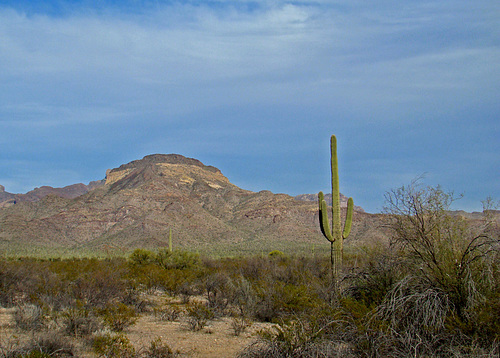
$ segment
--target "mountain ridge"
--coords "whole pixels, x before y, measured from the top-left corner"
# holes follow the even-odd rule
[[[1,198],[7,198],[0,206],[0,248],[5,250],[11,247],[37,247],[99,250],[106,246],[130,249],[141,247],[149,248],[167,245],[169,230],[173,230],[175,246],[184,248],[209,251],[218,250],[244,253],[292,247],[309,247],[326,243],[319,229],[317,203],[297,199],[285,194],[274,194],[269,191],[252,192],[238,187],[230,182],[218,168],[206,165],[195,159],[176,154],[153,154],[106,171],[106,179],[86,184],[76,184],[62,188],[40,187],[26,194],[12,194],[2,191]],[[368,223],[378,217],[358,211],[355,215],[352,233],[353,241],[369,232],[371,238],[383,236],[379,229]]]

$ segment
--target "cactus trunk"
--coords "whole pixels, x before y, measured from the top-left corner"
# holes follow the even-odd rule
[[[350,232],[352,226],[353,206],[353,198],[348,198],[346,220],[344,225],[344,229],[342,232],[341,218],[340,197],[338,167],[337,146],[336,136],[332,135],[330,144],[331,154],[332,191],[332,224],[330,228],[327,209],[327,205],[322,192],[318,193],[319,207],[319,218],[321,231],[325,237],[331,244],[331,269],[332,281],[337,284],[340,268],[342,267],[343,255],[343,240],[347,238]]]

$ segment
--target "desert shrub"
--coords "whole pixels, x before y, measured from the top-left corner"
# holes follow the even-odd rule
[[[100,329],[101,325],[94,313],[93,310],[89,309],[83,302],[77,301],[74,306],[69,307],[63,310],[60,314],[60,319],[62,326],[62,328],[65,334],[77,336],[86,336],[91,334]]]
[[[182,311],[180,307],[178,305],[174,304],[169,304],[165,306],[160,308],[155,308],[153,311],[155,318],[160,321],[177,321],[179,318]]]
[[[204,328],[209,321],[214,318],[214,314],[212,310],[205,304],[200,302],[192,302],[187,305],[186,310],[186,317],[187,327],[192,331],[198,331]]]
[[[354,271],[347,275],[344,281],[346,285],[344,294],[363,302],[366,306],[375,307],[380,304],[399,279],[403,270],[400,258],[388,247],[383,251],[379,249],[371,248],[367,248],[365,251],[368,258],[362,267],[358,268]]]
[[[239,336],[242,333],[246,331],[246,329],[252,325],[252,321],[248,318],[243,316],[236,316],[231,318],[231,327],[235,336]]]
[[[256,294],[251,284],[248,280],[243,277],[240,277],[234,281],[234,289],[233,294],[232,303],[238,310],[240,315],[249,317],[253,316],[256,310],[257,301]]]
[[[138,317],[136,311],[131,307],[121,302],[113,303],[111,302],[107,304],[105,308],[99,309],[97,311],[98,316],[103,320],[104,324],[112,330],[112,331],[119,332],[123,331],[126,328],[136,323]]]
[[[233,295],[234,287],[231,279],[226,273],[217,272],[212,274],[205,277],[203,281],[203,286],[205,290],[205,293],[207,300],[208,307],[217,315],[222,315],[227,307],[231,303]]]
[[[129,266],[128,281],[137,287],[141,287],[145,289],[162,290],[171,290],[174,284],[168,284],[172,278],[168,271],[158,265],[154,263],[141,264],[137,264],[131,263]]]
[[[269,252],[268,256],[271,258],[280,259],[286,259],[286,255],[281,251],[277,250],[272,250],[274,251]]]
[[[108,302],[125,296],[128,288],[126,282],[123,277],[122,273],[112,270],[112,267],[108,268],[100,266],[88,271],[84,271],[81,275],[71,282],[69,289],[73,298],[86,302],[93,307],[104,307]]]
[[[129,259],[130,260],[132,264],[139,265],[144,265],[152,263],[155,261],[155,254],[151,251],[143,249],[136,249],[130,254]]]
[[[326,335],[323,327],[318,326],[315,320],[296,318],[286,323],[282,323],[270,329],[259,332],[259,339],[254,343],[244,349],[238,356],[240,358],[285,358],[334,357],[356,357],[353,348],[341,341],[337,341]]]
[[[483,227],[472,227],[470,223],[458,216],[452,216],[449,212],[449,207],[454,198],[452,193],[446,193],[439,187],[423,187],[417,182],[413,182],[409,187],[402,187],[387,194],[388,205],[386,209],[392,220],[390,227],[393,232],[393,242],[402,252],[404,263],[410,275],[418,278],[419,287],[429,288],[446,296],[449,301],[450,312],[466,323],[472,318],[470,312],[477,311],[477,307],[499,287],[500,274],[491,267],[498,267],[499,260],[500,240],[498,232],[487,230]]]
[[[45,332],[33,337],[25,345],[20,347],[10,355],[6,357],[35,358],[58,357],[74,357],[74,348],[71,342],[65,337],[53,332]]]
[[[201,260],[199,254],[188,251],[184,251],[178,250],[170,251],[167,249],[160,249],[157,253],[155,259],[155,263],[162,267],[166,269],[180,269],[178,270],[192,269],[197,267],[201,264]]]
[[[158,338],[150,342],[150,346],[139,356],[145,358],[171,358],[176,356],[176,355],[167,343],[163,342],[161,338]]]
[[[311,286],[303,284],[298,285],[286,284],[280,281],[274,282],[269,282],[261,282],[257,289],[258,301],[256,305],[255,317],[262,321],[270,322],[275,321],[279,318],[289,315],[303,313],[308,311],[321,304],[316,293]]]
[[[440,356],[476,344],[487,347],[500,338],[494,332],[497,326],[491,322],[500,320],[500,313],[486,309],[484,302],[498,296],[500,277],[498,270],[500,236],[490,227],[473,223],[450,213],[449,206],[455,198],[452,193],[446,193],[439,187],[424,187],[417,181],[386,194],[387,204],[386,210],[391,220],[389,227],[393,234],[391,241],[399,256],[401,274],[396,281],[386,285],[389,289],[377,308],[375,321],[382,320],[386,325],[386,329],[377,328],[380,334],[373,344],[388,347],[385,356],[419,355]],[[367,285],[374,280],[380,282],[380,271],[371,268],[354,292],[367,302],[380,300],[379,293],[372,298],[371,293],[380,291],[379,285]],[[484,330],[479,327],[489,327]]]
[[[22,304],[15,308],[14,315],[14,320],[18,328],[23,330],[30,331],[35,331],[39,330],[43,327],[44,321],[44,317],[42,309],[38,305],[32,304]]]
[[[91,341],[91,346],[93,351],[98,357],[113,358],[133,358],[135,355],[135,349],[128,338],[125,335],[117,333],[101,333],[94,336]]]

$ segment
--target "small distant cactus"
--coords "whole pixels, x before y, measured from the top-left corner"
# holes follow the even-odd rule
[[[171,254],[173,250],[172,247],[172,228],[170,228],[169,231],[169,242],[168,240],[169,247],[168,245],[169,249],[169,251]]]
[[[339,270],[342,264],[343,256],[343,240],[347,238],[351,230],[353,211],[353,199],[349,197],[347,205],[347,213],[343,232],[341,226],[341,214],[340,203],[339,180],[338,170],[337,143],[335,135],[331,135],[331,162],[332,184],[332,227],[330,228],[326,202],[324,198],[324,194],[320,191],[318,195],[319,207],[319,218],[321,231],[326,238],[331,244],[331,270],[332,278],[337,279]]]

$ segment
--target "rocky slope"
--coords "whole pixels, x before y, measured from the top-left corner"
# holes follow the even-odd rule
[[[233,185],[217,168],[205,165],[197,160],[174,154],[168,155],[157,155],[148,156],[108,171],[105,180],[87,185],[79,184],[59,189],[47,187],[38,188],[26,194],[12,194],[0,191],[0,238],[0,249],[12,247],[60,247],[76,249],[82,248],[99,250],[108,247],[126,249],[138,247],[156,247],[166,245],[169,229],[173,231],[175,247],[223,252],[256,252],[293,247],[302,247],[327,244],[318,227],[317,204],[313,201],[297,200],[285,194],[274,194],[268,191],[250,192]],[[377,223],[377,216],[357,211],[355,216],[351,242],[368,237],[376,239],[384,236]]]

